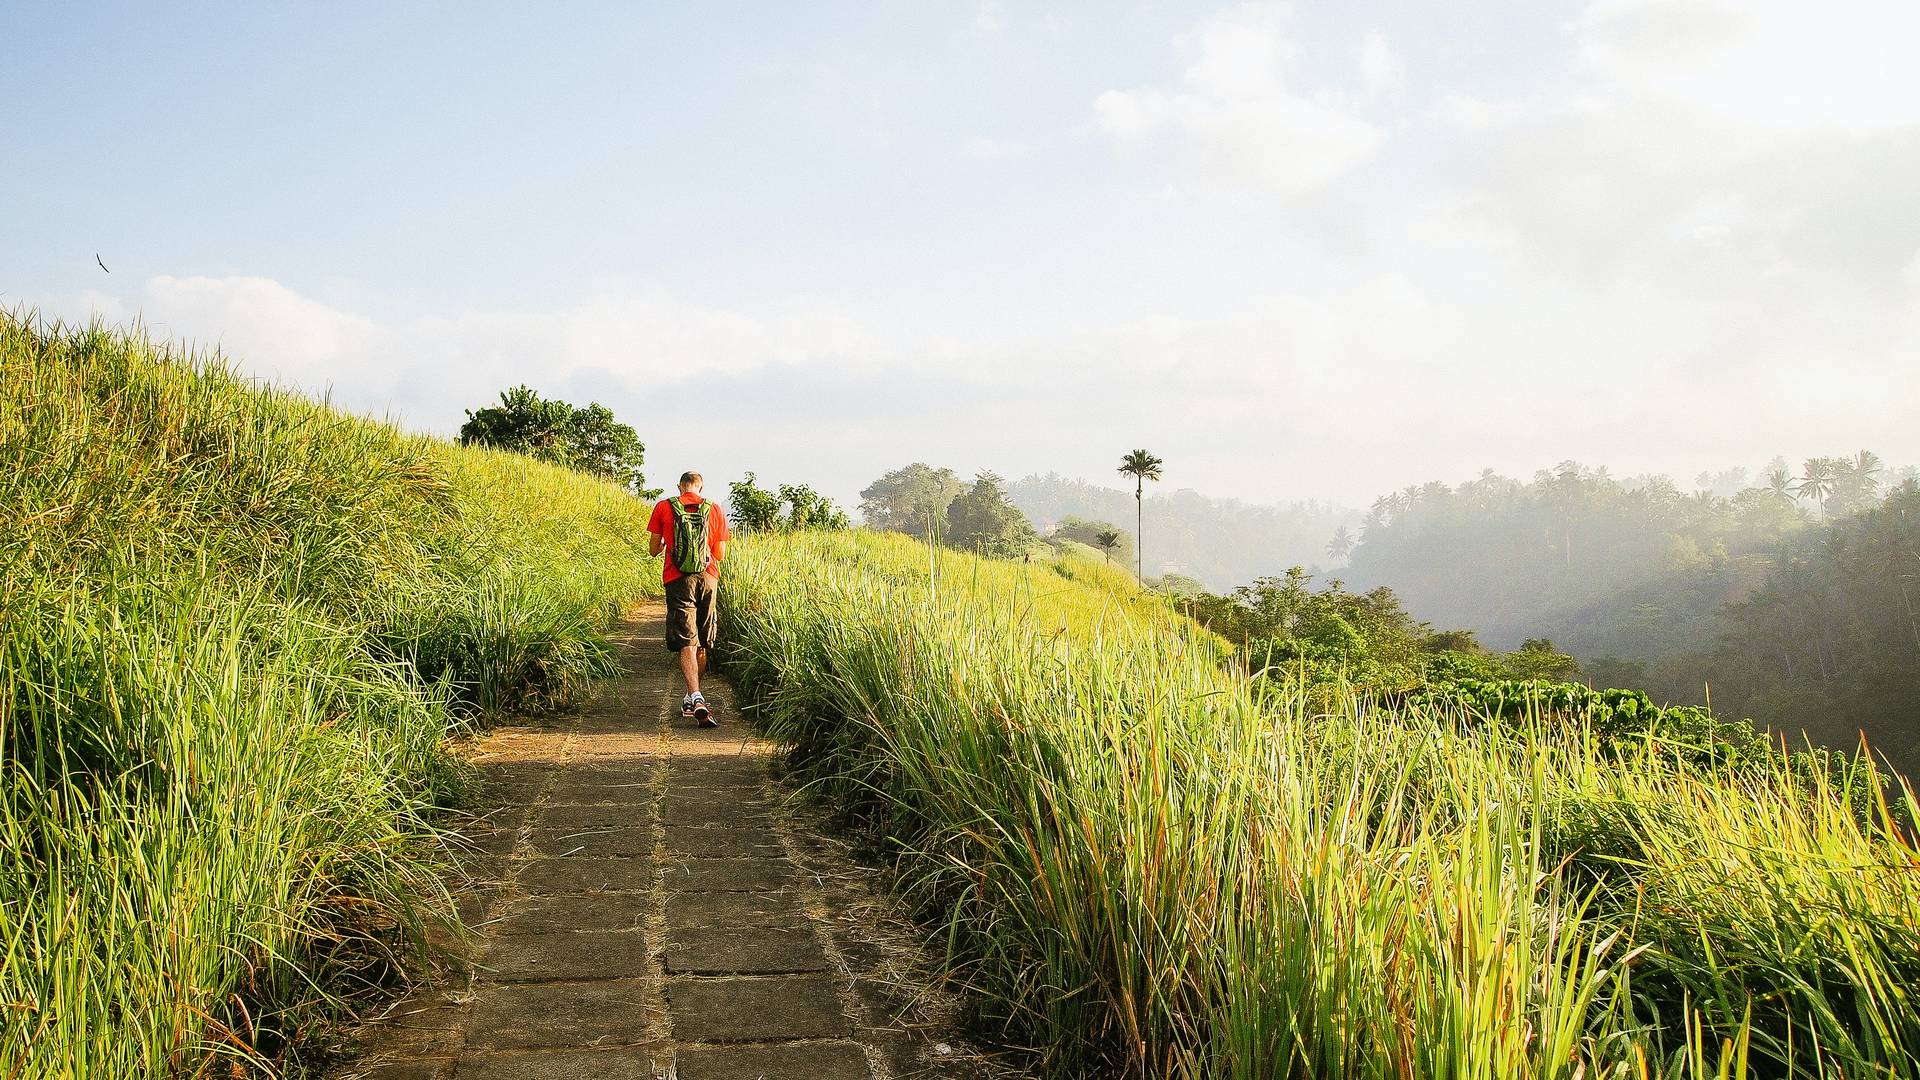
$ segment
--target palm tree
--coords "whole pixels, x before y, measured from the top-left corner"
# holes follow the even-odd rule
[[[1772,467],[1766,475],[1767,489],[1774,498],[1781,502],[1790,502],[1792,497],[1793,477],[1783,463]]]
[[[1137,518],[1136,533],[1137,574],[1144,582],[1143,503],[1143,484],[1147,480],[1159,481],[1162,477],[1163,461],[1145,449],[1135,449],[1125,456],[1117,472],[1135,477]]]
[[[1121,537],[1119,532],[1110,528],[1102,530],[1096,534],[1097,543],[1103,550],[1105,557],[1106,564],[1110,565],[1112,551],[1116,548]]]
[[[1811,458],[1803,463],[1803,475],[1795,490],[1802,497],[1811,499],[1822,512],[1823,518],[1825,500],[1833,493],[1835,480],[1833,462],[1826,458]]]
[[[1352,535],[1345,525],[1340,525],[1328,544],[1326,550],[1330,557],[1339,560],[1344,560],[1351,552],[1355,545]]]
[[[1882,468],[1881,458],[1869,451],[1863,450],[1851,459],[1835,459],[1834,464],[1833,493],[1832,501],[1841,513],[1851,512],[1869,503],[1877,492],[1879,485],[1877,477]]]

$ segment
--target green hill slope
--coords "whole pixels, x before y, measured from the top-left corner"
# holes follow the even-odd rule
[[[867,823],[896,856],[900,888],[952,946],[955,968],[1022,1043],[1044,1048],[1051,1066],[1103,1075],[1203,1078],[1475,1076],[1917,1075],[1920,1061],[1920,851],[1895,820],[1912,820],[1914,802],[1868,809],[1800,761],[1710,767],[1655,739],[1613,746],[1566,720],[1491,722],[1453,708],[1341,700],[1329,711],[1303,692],[1262,699],[1219,665],[1217,646],[1120,582],[1081,584],[1044,565],[987,562],[884,535],[824,534],[742,543],[723,594],[730,657],[770,734],[787,742],[815,788]]]
[[[428,812],[459,784],[444,741],[470,715],[564,704],[608,660],[599,633],[621,602],[657,587],[657,566],[632,548],[647,508],[616,488],[520,457],[450,447],[255,385],[122,332],[42,327],[21,316],[0,316],[0,949],[0,1076],[162,1077],[200,1072],[210,1056],[273,1057],[343,971],[372,964],[444,899]]]

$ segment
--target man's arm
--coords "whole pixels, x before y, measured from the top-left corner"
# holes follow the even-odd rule
[[[665,549],[665,539],[658,534],[649,532],[649,556],[659,556]]]
[[[709,564],[707,572],[717,578],[720,564],[725,558],[728,545],[728,541],[721,540],[715,545],[712,559]]]

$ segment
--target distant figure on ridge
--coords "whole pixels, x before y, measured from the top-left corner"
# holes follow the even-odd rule
[[[716,599],[720,564],[724,557],[729,536],[725,515],[719,505],[702,498],[703,477],[696,471],[686,471],[679,479],[677,496],[660,501],[653,510],[648,526],[650,555],[666,554],[664,572],[667,614],[665,635],[667,647],[678,653],[688,692],[683,699],[682,715],[708,728],[719,725],[714,710],[701,693],[699,681],[717,637]]]

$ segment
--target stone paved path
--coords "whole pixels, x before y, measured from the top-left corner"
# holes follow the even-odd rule
[[[723,679],[706,686],[726,722],[716,731],[701,731],[679,717],[679,679],[660,640],[662,614],[657,605],[639,610],[616,639],[632,674],[603,685],[587,710],[537,726],[497,729],[475,745],[474,758],[490,779],[463,860],[472,882],[460,895],[463,916],[478,936],[454,951],[472,962],[445,985],[415,993],[365,1030],[366,1056],[341,1076],[383,1080],[748,1080],[762,1077],[849,1080],[1006,1075],[959,1050],[943,1019],[899,972],[912,964],[911,947],[875,939],[872,895],[820,835],[797,824],[769,770],[768,747],[751,738]]]

